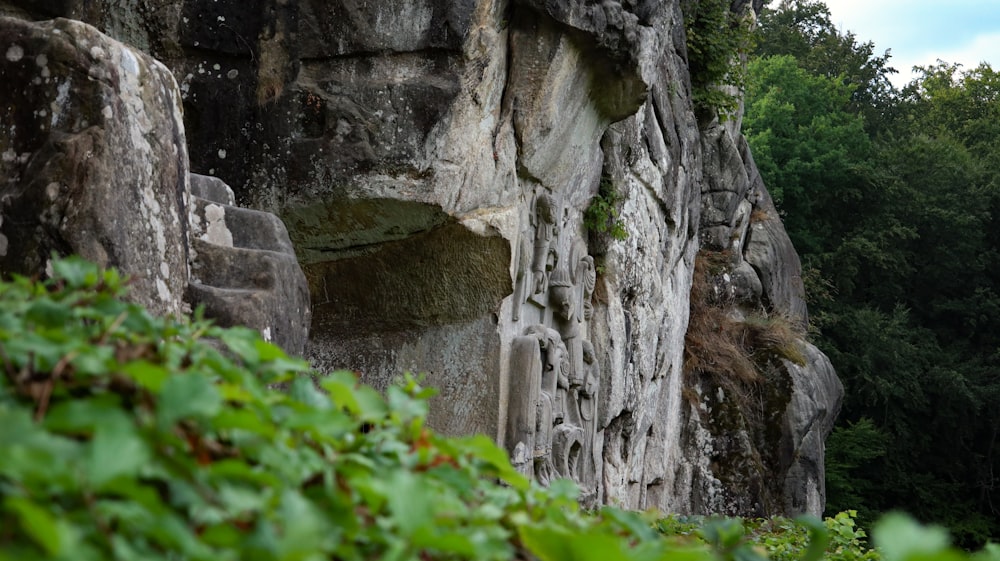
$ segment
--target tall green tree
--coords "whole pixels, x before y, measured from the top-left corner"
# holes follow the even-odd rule
[[[812,74],[798,65],[798,60],[789,54],[756,59],[750,62],[744,131],[751,140],[755,158],[778,206],[784,213],[785,224],[800,251],[809,254],[819,254],[830,250],[828,239],[831,235],[843,236],[850,225],[821,210],[838,205],[854,206],[864,201],[871,181],[867,159],[871,148],[863,117],[847,110],[854,87],[839,78]]]
[[[891,114],[896,93],[889,79],[896,71],[889,63],[891,53],[888,49],[877,55],[874,42],[859,42],[854,32],[837,30],[826,4],[813,0],[784,0],[774,9],[764,7],[761,14],[756,52],[757,56],[792,55],[801,67],[812,75],[834,78],[851,88],[850,106],[853,111],[862,114],[870,127],[875,128],[882,125]]]
[[[811,315],[818,320],[817,344],[830,356],[846,387],[844,410],[828,445],[829,503],[835,509],[857,508],[865,519],[891,509],[904,509],[924,519],[947,524],[965,545],[1000,537],[1000,497],[993,496],[1000,479],[997,443],[1000,426],[1000,233],[1000,78],[987,64],[967,71],[946,62],[920,69],[920,76],[899,92],[888,83],[890,54],[876,55],[872,43],[859,43],[853,34],[835,29],[822,2],[795,0],[762,14],[758,58],[750,62],[746,104],[745,132],[763,176],[785,218],[787,228],[806,265],[806,278],[827,297],[811,301]]]

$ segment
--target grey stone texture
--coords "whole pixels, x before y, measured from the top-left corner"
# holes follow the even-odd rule
[[[247,325],[294,354],[303,354],[310,321],[308,286],[282,222],[273,214],[234,207],[233,192],[219,179],[190,173],[180,91],[170,71],[160,62],[101,33],[98,29],[75,20],[57,19],[36,23],[0,15],[0,44],[6,47],[0,62],[0,106],[6,108],[0,121],[0,274],[44,275],[52,254],[78,254],[103,266],[114,266],[134,279],[128,297],[156,313],[179,316],[202,304],[207,316],[224,325]]]
[[[226,179],[240,204],[280,216],[307,278],[314,311],[307,355],[319,369],[348,368],[379,388],[407,370],[426,373],[426,382],[441,391],[432,403],[430,425],[448,434],[486,433],[508,448],[517,467],[544,482],[560,475],[580,482],[585,503],[690,513],[763,514],[820,513],[823,501],[823,441],[836,415],[842,390],[827,359],[809,346],[805,365],[786,364],[760,386],[769,396],[770,433],[755,419],[722,417],[718,389],[685,375],[684,356],[695,257],[700,249],[731,252],[733,266],[718,288],[746,308],[763,307],[803,325],[807,320],[799,263],[734,121],[699,123],[692,105],[681,0],[404,0],[360,3],[337,0],[133,0],[141,9],[127,14],[107,3],[4,1],[0,5],[33,17],[73,14],[163,59],[179,80],[192,167]],[[586,230],[583,214],[602,184],[620,194],[619,217],[629,235],[621,241]],[[192,246],[203,262],[218,261],[203,244],[236,245],[241,236],[224,203],[225,229],[209,203],[194,201],[203,225]],[[228,287],[236,291],[260,288],[252,276]],[[252,271],[279,266],[261,255]]]
[[[170,71],[155,60],[101,34],[96,28],[63,18],[34,24],[4,17],[0,22],[0,81],[0,107],[4,107],[0,140],[0,200],[3,223],[0,228],[6,247],[0,259],[1,271],[32,275],[44,270],[52,252],[75,253],[104,266],[113,265],[141,280],[132,287],[132,296],[156,313],[180,315],[187,278],[187,246],[186,201],[188,170],[179,92]]]

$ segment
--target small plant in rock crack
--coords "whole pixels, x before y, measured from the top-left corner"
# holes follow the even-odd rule
[[[623,240],[628,238],[628,232],[619,217],[619,207],[623,200],[623,196],[617,191],[613,183],[607,178],[603,178],[600,183],[599,190],[584,213],[584,225],[590,231],[605,234],[616,240]]]

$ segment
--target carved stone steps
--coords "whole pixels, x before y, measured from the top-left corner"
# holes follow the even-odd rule
[[[190,186],[192,195],[213,202],[232,206],[236,205],[234,192],[226,183],[217,177],[199,174],[190,173]]]
[[[195,282],[225,288],[256,290],[271,290],[275,288],[276,281],[283,269],[295,263],[294,256],[279,252],[259,249],[223,246],[195,238],[191,243],[193,256],[191,276]]]
[[[187,295],[190,304],[205,306],[205,315],[223,326],[244,325],[258,330],[264,338],[285,348],[289,353],[299,355],[303,353],[311,320],[308,288],[284,224],[273,214],[234,206],[233,192],[224,182],[214,177],[191,174],[192,197],[190,242],[191,274]]]
[[[193,230],[197,239],[218,245],[242,248],[274,251],[294,256],[294,249],[283,222],[274,214],[243,208],[196,196],[193,199],[193,210],[198,224],[193,225]]]
[[[188,296],[192,301],[205,308],[205,316],[212,319],[219,325],[229,327],[239,325],[244,325],[257,329],[265,339],[281,346],[301,337],[302,323],[296,321],[284,308],[284,303],[273,297],[274,291],[227,288],[221,288],[191,281],[188,286]],[[257,325],[251,324],[246,318],[261,318],[265,320]],[[294,354],[302,354],[291,349],[285,349]]]

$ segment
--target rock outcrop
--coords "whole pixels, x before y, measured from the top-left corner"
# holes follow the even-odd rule
[[[202,304],[208,316],[225,325],[246,325],[260,330],[264,337],[299,355],[304,351],[310,319],[307,285],[284,226],[274,215],[235,207],[232,192],[221,180],[190,173],[179,89],[170,71],[164,65],[80,22],[64,19],[33,23],[0,16],[0,45],[6,45],[0,64],[0,107],[4,107],[0,140],[0,274],[43,275],[53,254],[78,254],[103,266],[115,266],[134,279],[128,296],[158,314],[181,315]]]
[[[440,389],[429,422],[447,434],[485,432],[504,444],[521,470],[543,481],[563,475],[580,482],[585,502],[682,512],[719,512],[733,514],[820,512],[823,501],[823,441],[838,410],[841,388],[826,358],[800,339],[807,318],[800,267],[735,122],[699,121],[693,105],[681,0],[538,1],[532,0],[402,0],[392,3],[271,0],[251,5],[227,1],[137,0],[134,14],[72,1],[47,3],[7,0],[0,5],[26,18],[65,15],[84,18],[162,58],[179,79],[192,166],[227,179],[241,204],[281,216],[308,279],[314,312],[308,355],[320,369],[350,368],[380,387],[407,369],[427,373],[427,383]],[[686,355],[685,336],[704,303],[740,329],[749,329],[755,314],[783,320],[793,332],[794,351],[765,353],[753,379],[735,381]],[[608,196],[628,237],[617,240],[585,226],[585,212],[597,196]],[[211,226],[219,211],[201,203],[204,236],[229,241]],[[738,398],[741,390],[758,392],[758,412],[749,411]],[[706,273],[695,265],[706,260],[716,264]]]

